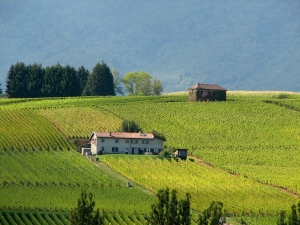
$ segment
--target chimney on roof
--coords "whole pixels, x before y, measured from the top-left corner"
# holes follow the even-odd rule
[[[110,130],[109,135],[112,136],[111,132],[112,133]]]
[[[200,83],[198,83],[198,89],[200,87]]]

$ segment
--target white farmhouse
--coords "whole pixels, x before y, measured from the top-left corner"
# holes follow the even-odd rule
[[[91,154],[98,154],[101,152],[105,154],[117,153],[122,154],[157,154],[161,152],[163,144],[163,140],[154,136],[152,133],[144,133],[138,132],[140,133],[118,132],[93,132],[89,139],[91,146]]]

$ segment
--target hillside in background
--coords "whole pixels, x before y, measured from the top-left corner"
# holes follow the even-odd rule
[[[130,71],[137,71],[144,70],[163,81],[166,92],[181,91],[198,82],[207,83],[216,83],[230,90],[277,90],[300,91],[300,73],[300,3],[296,0],[290,0],[216,1],[177,0],[171,1],[144,1],[132,0],[124,1],[106,0],[102,1],[90,0],[86,1],[72,0],[59,1],[15,0],[0,0],[0,79],[1,87],[5,90],[5,79],[10,65],[21,61],[27,64],[40,63],[44,66],[53,65],[59,62],[64,65],[68,64],[77,68],[82,65],[91,70],[96,63],[103,60],[111,67],[118,69],[121,76]]]

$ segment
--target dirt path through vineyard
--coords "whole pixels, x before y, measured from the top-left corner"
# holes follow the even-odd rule
[[[88,157],[89,160],[99,168],[104,171],[108,174],[112,176],[117,179],[123,183],[124,183],[124,187],[129,181],[130,183],[130,188],[132,188],[139,189],[148,194],[153,195],[155,194],[153,193],[141,186],[137,184],[125,177],[118,173],[112,169],[107,165],[103,162],[96,161],[95,158],[91,157]]]

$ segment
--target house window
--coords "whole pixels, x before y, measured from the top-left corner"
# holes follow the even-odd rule
[[[138,140],[131,140],[131,143],[137,144],[138,142]]]
[[[127,139],[126,138],[125,143],[129,143],[129,140]]]
[[[142,143],[145,144],[149,144],[149,140],[143,140]]]
[[[118,152],[118,147],[112,147],[112,152]]]
[[[104,147],[101,147],[101,151],[104,151]]]
[[[101,142],[105,142],[105,139],[101,139]]]
[[[119,139],[115,139],[115,143],[119,143]]]

